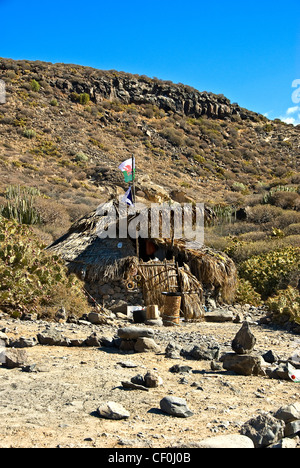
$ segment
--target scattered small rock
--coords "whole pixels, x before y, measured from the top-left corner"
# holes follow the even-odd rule
[[[163,398],[160,402],[160,406],[161,410],[168,414],[176,417],[185,418],[193,416],[194,413],[188,408],[186,400],[182,398],[172,396],[168,396]]]
[[[130,413],[120,404],[115,402],[110,401],[98,407],[97,412],[100,417],[107,419],[116,420],[127,419],[130,417]]]

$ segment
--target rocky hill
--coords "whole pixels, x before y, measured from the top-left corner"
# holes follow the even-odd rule
[[[263,116],[231,103],[226,97],[205,91],[200,92],[188,86],[115,71],[103,71],[77,65],[12,60],[2,58],[0,62],[0,78],[6,84],[6,103],[0,104],[0,144],[1,176],[0,191],[3,196],[8,185],[25,185],[39,189],[44,197],[39,203],[41,212],[48,225],[47,234],[56,237],[66,230],[72,221],[88,211],[97,207],[98,203],[124,191],[126,185],[117,166],[133,154],[136,158],[137,172],[137,188],[143,199],[159,201],[163,199],[204,202],[211,206],[217,205],[243,207],[272,188],[287,185],[296,190],[299,182],[299,142],[300,128],[277,121],[270,121]]]

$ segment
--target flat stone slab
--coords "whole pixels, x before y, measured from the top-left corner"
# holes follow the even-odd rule
[[[227,322],[232,322],[234,318],[232,311],[220,309],[215,309],[215,310],[208,312],[205,313],[204,317],[205,321],[210,322],[220,322],[218,323]]]
[[[120,328],[118,331],[118,337],[122,339],[129,340],[133,340],[137,339],[141,337],[149,338],[153,338],[154,337],[154,333],[153,329],[140,327],[126,327],[124,328]]]

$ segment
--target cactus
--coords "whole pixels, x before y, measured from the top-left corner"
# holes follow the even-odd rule
[[[6,191],[5,196],[7,199],[6,205],[0,206],[0,215],[8,219],[13,219],[17,220],[20,224],[24,224],[31,225],[40,224],[42,220],[40,215],[34,206],[34,197],[40,195],[40,193],[37,189],[28,187],[13,186],[9,186]]]

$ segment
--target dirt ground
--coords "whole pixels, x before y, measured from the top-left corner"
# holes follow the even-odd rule
[[[175,360],[164,357],[165,346],[169,338],[192,335],[193,339],[205,335],[213,338],[229,352],[232,340],[242,324],[231,323],[214,323],[203,322],[184,324],[179,327],[152,327],[158,334],[157,342],[161,347],[161,353],[124,353],[115,348],[96,348],[44,346],[38,345],[26,349],[31,364],[36,364],[35,372],[25,372],[18,368],[10,370],[0,366],[0,448],[79,448],[83,447],[110,448],[141,448],[188,447],[204,438],[216,435],[239,433],[241,425],[260,412],[276,411],[280,406],[299,401],[300,385],[291,381],[277,380],[262,377],[234,375],[224,370],[212,371],[209,362],[183,359]],[[270,327],[253,324],[251,328],[257,339],[255,350],[262,353],[272,350],[284,359],[290,357],[300,345],[300,336],[281,330],[275,330]],[[87,337],[94,331],[103,336],[115,336],[118,327],[129,325],[123,321],[117,321],[110,325],[98,326],[94,325],[54,324],[67,338]],[[45,329],[45,322],[15,320],[4,317],[0,319],[0,327],[11,339],[22,336],[33,337]],[[163,380],[162,386],[145,391],[124,389],[120,383],[138,374],[144,375],[149,370],[155,370]],[[160,400],[168,395],[185,398],[194,415],[185,419],[172,417],[160,411]],[[129,419],[118,421],[102,419],[97,416],[97,407],[108,401],[120,402],[130,413]],[[184,364],[193,368],[189,374],[174,374],[168,369],[175,364]],[[135,364],[135,368],[123,366],[128,361]]]

